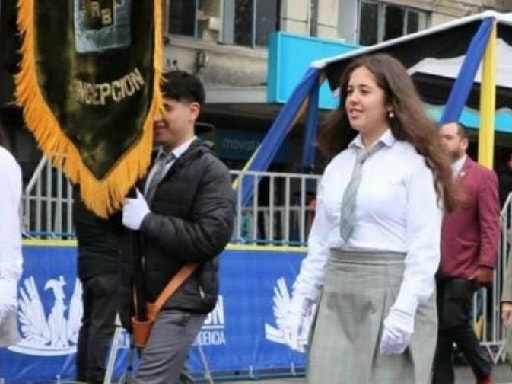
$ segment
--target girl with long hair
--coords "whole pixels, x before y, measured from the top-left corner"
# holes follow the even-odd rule
[[[417,91],[404,66],[387,54],[374,54],[355,59],[346,69],[340,81],[340,104],[327,122],[319,138],[319,146],[330,160],[326,168],[317,192],[316,215],[308,239],[308,253],[302,264],[295,286],[284,335],[292,349],[303,349],[302,329],[305,319],[318,303],[310,340],[307,376],[309,384],[380,383],[429,384],[436,343],[437,321],[435,305],[435,276],[440,258],[440,236],[443,210],[452,211],[457,207],[459,198],[452,176],[449,159],[443,147],[435,125],[427,116]]]

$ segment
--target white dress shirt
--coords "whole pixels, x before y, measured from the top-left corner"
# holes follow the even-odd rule
[[[394,307],[414,315],[419,303],[425,303],[430,297],[434,288],[434,276],[440,260],[440,245],[442,210],[435,191],[433,173],[426,165],[423,157],[417,153],[410,143],[396,140],[388,129],[379,140],[383,142],[384,146],[367,159],[363,165],[361,182],[356,201],[355,227],[351,237],[346,243],[340,236],[340,213],[342,196],[351,176],[356,157],[356,147],[363,148],[361,137],[357,136],[350,144],[348,148],[336,156],[328,165],[321,180],[317,194],[316,214],[308,239],[308,254],[302,263],[301,270],[296,283],[294,294],[314,302],[318,299],[324,282],[324,268],[330,249],[367,249],[402,252],[406,254],[403,281]]]
[[[0,307],[5,308],[7,306],[16,308],[17,302],[17,282],[21,275],[22,267],[21,232],[20,214],[20,210],[22,190],[22,175],[20,167],[12,155],[4,148],[0,146],[0,179],[3,185],[0,191],[0,299]]]
[[[453,162],[451,166],[452,168],[452,172],[454,177],[457,177],[460,173],[466,161],[467,157],[467,155],[464,155],[458,159],[454,162]]]
[[[168,162],[165,169],[166,174],[175,161],[189,148],[191,144],[197,137],[195,136],[176,148],[172,152],[174,155],[174,159]],[[155,162],[148,175],[144,189],[144,194],[147,194],[147,189],[153,176],[156,171]],[[163,147],[160,147],[156,156],[157,159],[164,151]]]

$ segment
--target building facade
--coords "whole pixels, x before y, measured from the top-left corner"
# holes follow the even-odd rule
[[[166,39],[166,65],[200,73],[207,85],[230,85],[240,87],[256,87],[265,84],[268,34],[275,30],[327,39],[340,39],[348,43],[370,45],[489,9],[505,12],[512,12],[512,2],[503,0],[309,0],[166,0],[164,7]]]
[[[238,146],[248,148],[247,142],[264,134],[279,110],[279,106],[267,104],[265,98],[269,34],[277,30],[290,33],[346,42],[351,44],[371,45],[489,9],[505,12],[512,12],[512,2],[503,0],[284,0],[166,0],[163,6],[165,18],[165,67],[182,69],[197,73],[207,85],[207,105],[203,119],[217,127],[217,143],[220,154],[234,169],[241,165],[235,159],[231,159],[226,144],[236,142],[230,139],[232,132],[238,131]],[[296,171],[299,160],[292,155],[300,152],[301,128],[293,131],[287,143],[290,157],[283,166],[286,171]]]
[[[164,40],[165,46],[164,69],[180,69],[199,74],[207,87],[207,104],[200,121],[215,126],[215,139],[219,155],[232,169],[241,168],[270,126],[281,106],[267,103],[266,96],[269,33],[279,31],[361,45],[370,45],[489,9],[505,12],[512,12],[512,2],[506,0],[162,0]],[[19,159],[27,175],[41,157],[30,134],[22,128],[21,113],[9,104],[12,100],[12,75],[9,71],[13,57],[6,57],[11,41],[7,41],[3,32],[0,39],[0,53],[3,65],[0,71],[0,104],[3,124],[10,132]],[[295,129],[273,164],[272,170],[298,171],[299,159],[293,156],[301,153],[302,137],[300,128]],[[11,27],[15,13],[14,0],[0,0],[0,24],[4,32]]]

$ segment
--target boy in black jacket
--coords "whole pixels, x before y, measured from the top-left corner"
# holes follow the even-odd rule
[[[209,145],[195,136],[194,127],[205,98],[203,85],[197,77],[182,71],[172,71],[165,75],[166,81],[162,88],[164,99],[164,114],[156,118],[154,124],[154,139],[160,145],[145,181],[140,184],[136,197],[126,199],[123,208],[122,219],[124,226],[139,233],[143,266],[144,286],[148,301],[154,302],[167,284],[186,263],[198,263],[199,267],[166,302],[156,318],[148,343],[144,349],[135,379],[136,384],[177,383],[189,349],[200,329],[207,315],[215,306],[218,293],[218,268],[217,257],[223,250],[232,235],[234,216],[234,199],[229,172],[225,165],[212,153]]]

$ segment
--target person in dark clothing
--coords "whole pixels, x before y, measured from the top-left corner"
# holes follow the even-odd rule
[[[139,367],[134,380],[134,384],[177,384],[186,359],[187,354],[207,315],[215,306],[218,294],[218,256],[231,238],[234,222],[234,198],[229,170],[212,152],[209,144],[195,136],[194,126],[205,99],[204,87],[197,77],[182,71],[173,71],[166,74],[162,90],[164,98],[162,115],[154,119],[154,138],[159,145],[146,180],[140,183],[135,196],[126,199],[123,206],[122,219],[124,225],[139,235],[140,253],[143,263],[143,279],[148,302],[154,302],[168,283],[186,264],[195,263],[199,265],[195,271],[165,303],[156,317],[149,339],[142,353]]]
[[[512,192],[512,153],[511,153],[504,168],[498,172],[498,180],[499,190],[500,206],[503,207],[509,194]]]
[[[82,283],[83,314],[81,327],[79,333],[76,360],[76,377],[78,381],[94,384],[103,383],[105,372],[107,354],[115,328],[115,321],[119,306],[119,288],[120,284],[119,265],[119,254],[120,240],[123,229],[120,212],[107,219],[99,218],[85,206],[76,189],[73,207],[73,216],[78,245],[78,277]]]

